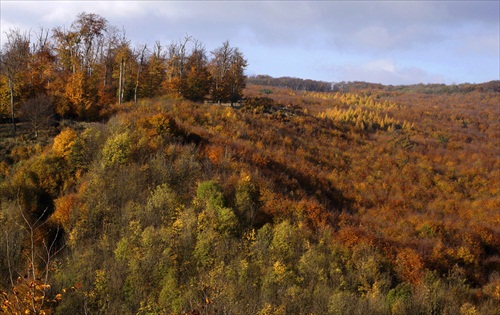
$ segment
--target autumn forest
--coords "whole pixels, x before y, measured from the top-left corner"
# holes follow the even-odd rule
[[[500,314],[500,81],[460,85],[428,84],[392,86],[362,82],[331,83],[287,77],[275,78],[265,75],[245,76],[247,62],[244,53],[227,41],[209,49],[199,40],[189,36],[168,43],[132,44],[121,31],[98,14],[80,13],[69,28],[40,29],[27,32],[11,29],[0,51],[0,314],[343,314]]]

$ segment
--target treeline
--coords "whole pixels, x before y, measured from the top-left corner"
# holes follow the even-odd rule
[[[202,101],[206,98],[215,102],[237,102],[241,97],[245,82],[244,70],[248,63],[239,49],[231,46],[227,41],[208,53],[201,42],[189,36],[166,45],[157,42],[134,47],[130,41],[104,18],[96,14],[88,13],[80,13],[68,29],[59,26],[51,30],[42,28],[37,32],[23,32],[17,29],[7,30],[7,38],[1,49],[0,108],[0,115],[4,120],[7,116],[14,122],[21,117],[21,107],[32,99],[44,95],[49,101],[47,112],[51,111],[61,117],[90,120],[108,115],[112,104],[121,103],[168,94],[177,95],[193,101]]]
[[[422,84],[402,86],[390,86],[385,89],[392,91],[397,91],[418,93],[427,94],[460,94],[474,92],[484,92],[488,93],[500,92],[500,81],[496,80],[478,84],[472,84],[468,83],[448,85],[442,84]]]
[[[284,77],[274,78],[268,75],[257,75],[253,76],[248,76],[248,83],[265,86],[270,86],[282,88],[287,88],[298,91],[312,91],[327,92],[332,90],[332,83],[307,79],[303,79],[291,77]]]
[[[403,92],[429,94],[448,94],[478,92],[500,92],[500,81],[493,81],[477,84],[472,84],[468,83],[447,85],[445,84],[426,84],[402,85],[384,85],[377,83],[373,83],[360,81],[338,82],[329,82],[289,77],[284,77],[274,78],[268,75],[256,75],[248,77],[248,83],[257,85],[291,89],[295,91],[322,92],[342,92],[347,93],[351,92],[378,91]]]

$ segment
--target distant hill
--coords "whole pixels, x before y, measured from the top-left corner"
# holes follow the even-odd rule
[[[440,94],[465,93],[474,91],[483,92],[500,92],[500,81],[498,80],[475,84],[468,83],[447,85],[445,84],[429,84],[399,85],[383,85],[379,83],[371,83],[362,81],[336,82],[329,82],[291,77],[281,77],[275,78],[268,75],[255,75],[247,78],[248,83],[257,85],[289,88],[295,91],[305,91],[326,92],[330,91],[337,92],[355,92],[365,90],[374,90],[397,91],[414,92],[428,94]]]

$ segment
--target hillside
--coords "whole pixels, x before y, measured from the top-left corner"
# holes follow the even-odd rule
[[[234,107],[190,102],[179,97],[165,96],[111,106],[109,118],[93,122],[62,120],[57,127],[49,127],[36,138],[20,124],[17,137],[11,136],[10,126],[2,125],[0,173],[0,220],[5,232],[0,235],[0,265],[3,311],[9,313],[27,309],[30,314],[123,314],[498,314],[500,307],[500,159],[499,91],[475,89],[458,93],[426,93],[420,90],[384,89],[360,89],[349,92],[309,92],[251,84],[243,91],[246,101]]]

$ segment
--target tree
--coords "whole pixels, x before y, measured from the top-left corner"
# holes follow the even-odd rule
[[[79,64],[78,59],[78,48],[80,41],[77,32],[69,30],[67,31],[61,27],[57,27],[52,30],[53,35],[52,36],[55,41],[55,51],[58,58],[59,70],[64,73],[65,72],[75,73]]]
[[[51,232],[49,228],[43,226],[47,224],[45,213],[37,218],[33,218],[23,210],[18,196],[17,209],[10,213],[9,221],[15,223],[22,232],[25,233],[24,252],[26,257],[21,266],[13,264],[10,260],[13,255],[9,252],[15,248],[12,245],[12,241],[6,231],[5,239],[6,243],[6,257],[8,266],[9,280],[9,284],[10,288],[1,291],[0,300],[0,312],[12,314],[46,314],[50,313],[55,304],[62,299],[62,294],[57,294],[53,299],[49,299],[48,296],[50,287],[49,282],[49,275],[54,266],[54,258],[63,247],[58,246],[58,241],[61,236],[59,227],[54,227],[55,232]]]
[[[34,134],[37,139],[39,131],[50,127],[53,122],[54,109],[54,105],[52,100],[50,97],[43,94],[38,95],[29,99],[21,104],[20,110],[22,119],[28,123],[30,129]]]
[[[142,77],[141,75],[143,72],[143,67],[144,69],[146,63],[145,59],[146,57],[146,53],[148,49],[147,44],[142,47],[141,48],[138,53],[136,52],[135,51],[135,55],[138,60],[138,64],[134,89],[134,103],[137,103],[138,94],[140,83]]]
[[[187,36],[177,43],[173,43],[168,46],[168,57],[166,61],[166,78],[164,85],[167,92],[183,96],[185,98],[194,101],[203,101],[206,95],[208,95],[210,88],[210,74],[208,70],[208,63],[205,50],[202,43]],[[191,52],[188,57],[187,46],[191,42],[193,46]]]
[[[211,80],[210,74],[208,68],[208,63],[204,47],[199,42],[195,42],[195,45],[186,63],[185,78],[180,87],[180,93],[185,98],[197,102],[203,101],[206,95],[208,95],[210,90]]]
[[[109,93],[108,88],[111,83],[108,79],[110,75],[116,43],[115,32],[109,36],[108,31],[107,21],[99,15],[94,14],[80,13],[69,29],[55,28],[53,34],[58,63],[56,80],[57,92],[60,97],[56,103],[56,112],[63,116],[68,115],[83,118],[95,118],[99,113],[99,106],[103,105],[99,98],[108,99],[107,94],[115,94]]]
[[[213,58],[210,64],[210,71],[212,78],[212,97],[214,101],[219,103],[224,102],[231,102],[231,105],[241,99],[243,89],[245,85],[246,78],[244,74],[244,70],[247,66],[247,62],[238,48],[231,47],[228,41],[225,41],[222,46],[212,51]]]
[[[90,75],[96,63],[104,44],[104,36],[108,28],[106,19],[96,14],[88,14],[84,12],[78,15],[76,20],[71,24],[71,28],[67,31],[58,27],[53,30],[53,37],[56,41],[56,49],[60,60],[63,64],[65,70],[69,70],[74,74],[78,69],[82,69],[86,75]]]
[[[230,59],[230,66],[228,76],[227,78],[229,90],[229,100],[232,106],[234,102],[238,101],[243,97],[242,92],[246,85],[246,77],[244,71],[247,66],[247,62],[244,58],[242,53],[240,52],[238,48],[235,48],[232,55]]]
[[[18,29],[12,29],[6,33],[7,42],[3,45],[1,57],[2,72],[7,78],[9,87],[11,111],[11,117],[14,135],[17,131],[15,117],[15,101],[16,91],[19,95],[20,84],[25,83],[21,81],[22,72],[27,70],[27,67],[30,54],[30,39],[28,33],[23,33]]]
[[[54,71],[56,59],[53,49],[52,44],[49,39],[49,31],[44,28],[40,28],[39,31],[34,33],[34,38],[31,47],[28,69],[25,80],[27,82],[28,94],[29,99],[41,94],[48,94],[51,84],[54,79]]]
[[[133,62],[135,58],[131,49],[130,48],[130,42],[123,38],[117,50],[115,57],[115,62],[119,64],[118,83],[118,104],[122,104],[124,100],[126,88],[125,87],[127,82],[127,74],[129,74],[130,66]]]
[[[83,71],[79,70],[69,76],[65,87],[64,96],[68,102],[68,106],[58,110],[58,114],[63,115],[63,116],[68,114],[72,116],[76,116],[82,118],[84,117],[87,111],[91,109],[92,103],[92,99],[88,91],[90,83],[88,79]]]
[[[72,23],[71,27],[76,32],[80,42],[84,42],[80,52],[81,56],[82,67],[89,76],[92,71],[94,63],[101,45],[104,34],[107,30],[107,20],[97,14],[81,12],[77,17],[77,20]]]
[[[187,36],[182,40],[177,43],[171,43],[168,47],[168,57],[166,63],[167,78],[165,84],[167,92],[173,93],[180,94],[182,87],[185,83],[186,72],[187,68],[186,66],[187,58],[186,45],[191,41],[191,37]]]
[[[162,92],[162,84],[165,80],[166,75],[165,66],[165,54],[162,49],[162,46],[160,42],[156,42],[153,48],[153,53],[149,57],[147,63],[147,69],[145,74],[144,87],[144,97],[154,97],[159,96]]]
[[[242,222],[244,227],[250,227],[254,225],[257,212],[260,206],[260,193],[257,187],[252,183],[249,175],[242,175],[240,180],[236,188],[235,199],[235,204],[238,216]]]
[[[228,87],[227,74],[230,68],[230,63],[231,57],[234,51],[234,48],[230,47],[229,41],[225,41],[222,46],[218,48],[211,52],[213,56],[210,65],[210,72],[213,79],[211,92],[213,101],[220,103],[228,100]]]

